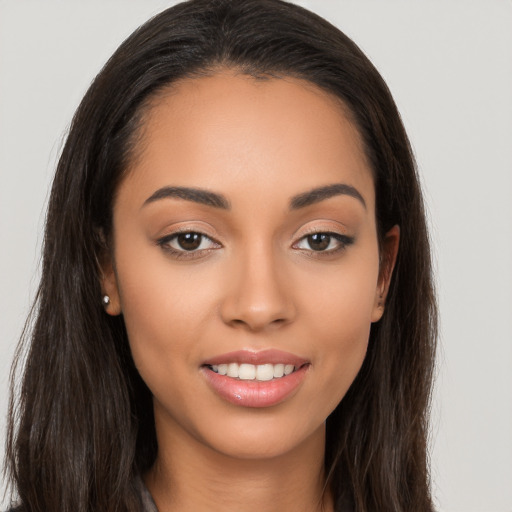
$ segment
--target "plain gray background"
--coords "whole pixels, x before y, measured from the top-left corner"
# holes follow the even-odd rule
[[[375,63],[389,85],[401,111],[417,157],[428,204],[437,271],[441,318],[441,333],[437,382],[433,404],[431,447],[433,490],[440,512],[512,512],[512,44],[512,3],[508,0],[386,0],[314,0],[297,2],[321,14],[351,36]],[[0,0],[0,425],[3,444],[8,394],[8,374],[12,355],[37,284],[39,256],[45,207],[51,176],[71,117],[90,81],[120,42],[145,20],[173,2],[141,0],[115,1]]]

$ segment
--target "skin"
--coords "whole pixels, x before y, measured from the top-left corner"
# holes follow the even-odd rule
[[[159,452],[156,463],[145,479],[160,511],[209,510],[220,501],[224,511],[332,510],[329,492],[322,494],[324,482],[323,465],[326,418],[339,403],[356,376],[365,357],[371,323],[380,319],[398,247],[398,226],[386,234],[380,253],[377,241],[374,182],[358,134],[340,101],[308,83],[291,78],[258,80],[225,69],[211,76],[178,82],[156,99],[144,122],[136,158],[120,186],[114,204],[114,241],[111,261],[104,265],[103,289],[111,298],[107,313],[124,315],[134,362],[153,395]],[[215,393],[204,378],[202,363],[211,357],[241,349],[257,351],[271,348],[290,352],[309,361],[306,376],[294,393],[276,406],[259,408],[235,406]],[[146,202],[157,190],[167,186],[197,187],[222,194],[230,203],[229,211],[174,197]],[[290,197],[336,182],[356,188],[363,200],[342,193],[303,208],[289,210]],[[163,245],[157,241],[179,230],[206,234],[199,249],[180,259],[168,247],[181,250],[176,238]],[[307,237],[312,231],[342,235],[353,239],[345,246],[332,237],[327,251],[313,251]]]

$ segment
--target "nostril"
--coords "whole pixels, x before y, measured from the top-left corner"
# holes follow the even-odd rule
[[[294,303],[282,287],[278,287],[278,281],[274,279],[260,279],[252,281],[245,279],[237,280],[238,286],[231,287],[223,299],[219,311],[224,324],[237,328],[242,327],[251,331],[258,331],[269,328],[274,329],[282,326],[293,320],[296,314]]]
[[[289,321],[285,318],[279,318],[272,320],[267,321],[266,319],[250,319],[246,320],[240,319],[235,318],[228,322],[229,325],[236,328],[244,328],[250,331],[259,331],[265,329],[274,328],[278,328],[285,325]]]

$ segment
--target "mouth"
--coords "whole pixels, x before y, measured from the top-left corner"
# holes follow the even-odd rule
[[[273,364],[269,363],[257,365],[246,363],[239,364],[235,362],[213,365],[207,365],[207,368],[220,375],[224,375],[236,379],[250,381],[254,380],[263,382],[281,378],[289,375],[301,367],[290,364],[281,363]]]
[[[269,350],[258,352],[243,350],[219,356],[204,362],[201,366],[202,372],[212,390],[223,399],[238,406],[249,407],[267,407],[276,405],[292,397],[297,391],[305,379],[311,365],[309,361],[289,353],[275,350]]]

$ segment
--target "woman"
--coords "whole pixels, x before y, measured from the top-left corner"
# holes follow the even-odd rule
[[[76,114],[56,172],[47,217],[42,278],[19,403],[10,415],[8,470],[23,511],[160,510],[330,510],[385,511],[432,510],[426,462],[426,417],[434,357],[435,311],[428,242],[422,200],[410,147],[395,105],[381,77],[352,41],[325,21],[299,7],[276,0],[194,0],[171,8],[149,21],[122,44],[90,87]]]

